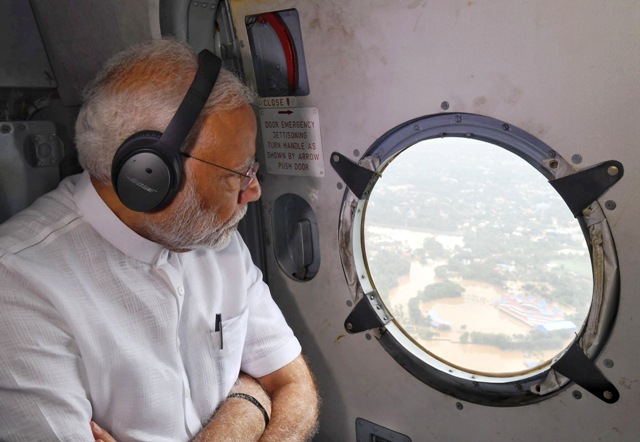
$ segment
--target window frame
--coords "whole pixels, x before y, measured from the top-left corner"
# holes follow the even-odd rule
[[[368,199],[382,171],[398,154],[421,141],[442,137],[458,137],[471,138],[490,143],[517,155],[537,170],[550,182],[575,174],[579,171],[576,165],[570,164],[553,149],[532,135],[510,124],[483,115],[460,113],[445,113],[418,118],[399,125],[383,135],[362,155],[357,167],[371,171],[367,183],[347,183],[342,205],[339,230],[340,251],[343,268],[347,282],[357,303],[366,303],[378,320],[375,327],[364,327],[375,335],[381,345],[404,369],[426,384],[446,394],[478,404],[494,406],[519,406],[538,402],[557,394],[572,381],[552,368],[563,355],[558,355],[546,369],[535,369],[512,376],[481,376],[447,364],[424,351],[398,325],[379,297],[371,280],[364,252],[364,216]],[[594,284],[591,306],[586,321],[574,341],[591,360],[595,359],[606,343],[616,316],[619,294],[619,274],[614,242],[604,211],[596,199],[576,216],[584,234],[592,261]],[[345,178],[335,165],[341,160],[334,154],[331,159],[335,169]],[[560,194],[568,205],[571,195]],[[347,317],[345,325],[349,332],[352,325]],[[363,192],[349,190],[358,186],[363,188]]]

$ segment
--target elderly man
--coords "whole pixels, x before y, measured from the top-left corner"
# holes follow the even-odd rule
[[[88,89],[76,126],[76,142],[84,173],[64,179],[60,186],[0,227],[0,440],[115,440],[305,440],[313,435],[318,411],[317,392],[298,343],[273,300],[236,229],[249,203],[261,197],[255,154],[256,126],[251,91],[225,69],[219,72],[212,54],[198,60],[189,46],[170,40],[157,40],[133,47],[111,59]]]

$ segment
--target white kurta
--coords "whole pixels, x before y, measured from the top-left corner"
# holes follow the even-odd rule
[[[136,440],[173,441],[190,439],[201,427],[228,393],[241,370],[255,377],[266,375],[291,362],[300,352],[300,346],[272,298],[238,233],[224,251],[195,251],[177,254],[143,238],[124,225],[99,198],[86,173],[64,179],[59,188],[39,199],[34,205],[0,226],[0,440],[92,440],[89,423],[92,418],[113,434],[118,441]],[[220,315],[222,332],[216,331],[216,315]]]

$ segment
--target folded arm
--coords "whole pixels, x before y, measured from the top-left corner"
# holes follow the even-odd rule
[[[264,417],[260,409],[249,401],[238,397],[229,398],[220,406],[211,420],[194,439],[194,442],[212,442],[233,440],[252,441],[300,441],[309,440],[315,433],[317,427],[319,399],[313,377],[303,357],[299,355],[295,360],[279,370],[256,380],[242,373],[230,393],[245,393],[257,399],[270,416],[269,424],[265,427]],[[116,442],[111,436],[92,422],[91,428],[96,441]]]
[[[212,419],[193,441],[200,442],[209,442],[235,440],[258,441],[301,441],[309,439],[315,432],[318,415],[318,396],[313,377],[302,356],[298,356],[295,360],[278,370],[256,380],[246,375],[242,374],[231,392],[250,394],[258,400],[270,416],[270,422],[266,428],[263,414],[257,406],[242,398],[228,398],[220,407]]]
[[[314,379],[303,357],[299,355],[294,361],[282,368],[268,375],[257,379],[270,395],[272,411],[270,422],[260,440],[265,442],[272,441],[301,441],[309,439],[316,433],[319,407],[319,398]]]

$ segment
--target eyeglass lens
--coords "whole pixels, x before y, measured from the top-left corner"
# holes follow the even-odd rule
[[[248,171],[242,181],[241,186],[241,190],[245,191],[248,187],[253,181],[259,168],[259,163],[255,162]]]

